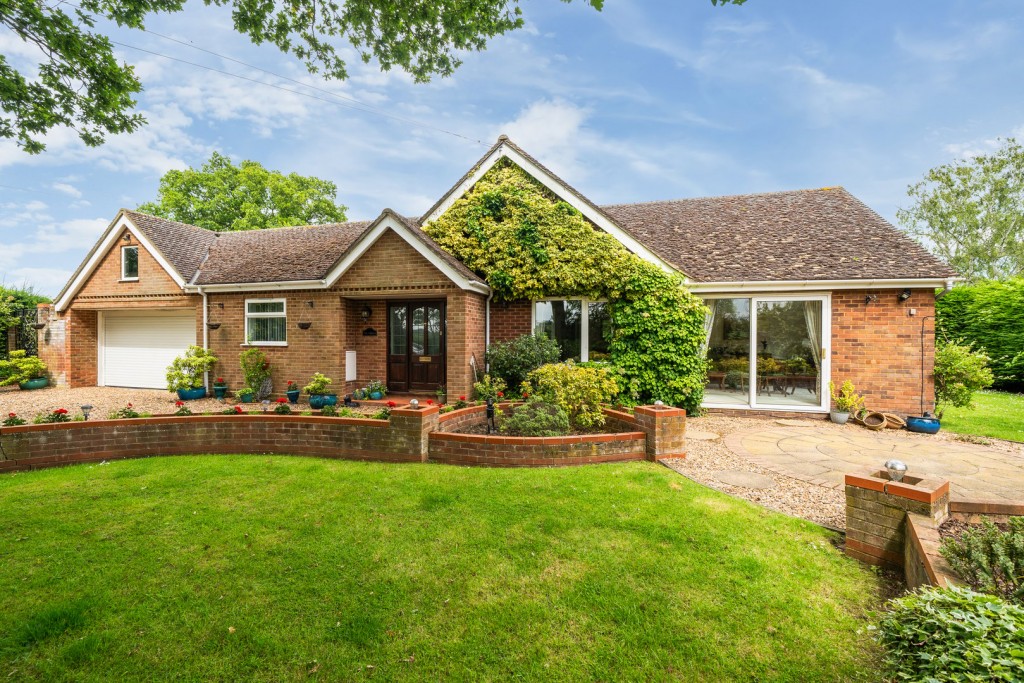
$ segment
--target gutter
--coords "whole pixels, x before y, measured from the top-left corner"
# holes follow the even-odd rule
[[[819,291],[876,288],[944,288],[949,289],[958,278],[905,278],[901,279],[854,279],[832,280],[753,281],[717,282],[694,282],[687,287],[695,293],[761,292],[772,293],[791,291]]]

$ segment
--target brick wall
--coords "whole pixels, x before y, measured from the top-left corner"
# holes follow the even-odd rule
[[[492,342],[507,341],[523,335],[532,333],[532,304],[528,301],[500,302],[491,301],[491,322],[490,337]]]
[[[647,459],[654,461],[667,458],[684,458],[686,453],[686,410],[664,406],[639,406],[634,409],[633,415],[639,429],[647,434]]]
[[[76,300],[82,301],[113,296],[133,297],[159,295],[177,296],[182,294],[182,290],[148,251],[127,231],[123,231],[120,235],[129,234],[130,240],[118,239],[101,261],[91,276],[76,296]],[[138,246],[138,281],[121,281],[121,248],[125,246]]]
[[[921,333],[923,321],[925,333],[925,410],[933,410],[934,322],[934,309],[934,291],[930,289],[915,289],[907,302],[898,302],[898,296],[903,289],[835,291],[832,296],[832,343],[831,376],[837,387],[846,379],[852,380],[858,392],[865,396],[869,409],[889,411],[901,414],[920,414],[921,380]],[[878,301],[865,304],[866,295],[877,296]],[[916,309],[916,316],[908,315],[911,309]]]

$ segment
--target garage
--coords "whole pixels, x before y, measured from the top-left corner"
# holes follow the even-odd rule
[[[196,343],[196,315],[194,309],[180,309],[172,311],[103,311],[98,321],[99,333],[98,384],[104,386],[143,388],[166,388],[166,370],[174,358],[182,354],[188,346]]]

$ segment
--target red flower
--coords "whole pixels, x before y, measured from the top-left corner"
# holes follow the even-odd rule
[[[243,412],[243,410],[241,406],[235,406],[235,413],[238,414],[242,414]]]
[[[184,405],[184,402],[180,400],[179,400],[175,402],[175,406],[178,407],[180,407]]]
[[[522,394],[522,398],[524,399],[528,399],[529,398],[529,394],[525,392]]]
[[[429,405],[433,405],[433,400],[429,399],[427,401],[428,406]]]
[[[129,408],[133,407],[132,403],[128,402],[130,403],[127,403],[127,407]]]
[[[10,412],[9,415],[10,418],[14,418],[17,417],[16,413],[12,412]]]
[[[222,377],[218,377],[216,381],[216,383],[221,384],[225,383],[223,378]]]
[[[502,398],[504,397],[504,393],[500,391],[496,393],[498,398]]]
[[[277,399],[277,403],[287,403],[288,401],[288,399],[284,397],[281,397]]]
[[[68,410],[61,408],[54,411],[55,414],[67,414]]]
[[[395,401],[391,400],[390,399],[387,403],[387,406],[390,408],[395,408],[397,405]]]
[[[295,384],[295,382],[290,380],[287,382],[288,386]]]
[[[458,400],[463,401],[467,400],[465,395],[462,395],[458,397]]]

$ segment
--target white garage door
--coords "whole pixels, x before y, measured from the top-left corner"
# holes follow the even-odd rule
[[[171,312],[117,311],[103,312],[102,331],[99,354],[99,384],[107,386],[150,388],[166,388],[166,370],[174,358],[182,354],[188,346],[196,343],[195,311],[191,308]]]

